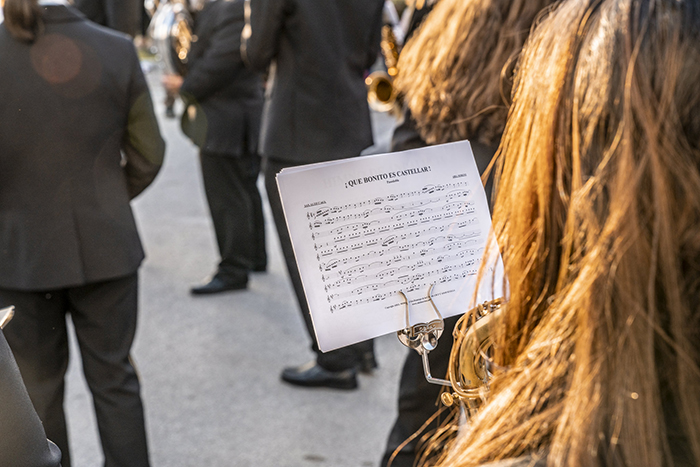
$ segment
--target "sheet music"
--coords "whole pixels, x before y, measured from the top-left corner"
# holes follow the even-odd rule
[[[398,291],[403,291],[410,300],[411,325],[437,318],[427,298],[428,288],[434,283],[433,298],[444,318],[467,311],[473,297],[475,282],[491,227],[488,203],[469,144],[465,141],[401,152],[361,157],[285,169],[278,175],[277,180],[288,225],[320,348],[327,351],[405,328],[405,301]],[[502,265],[499,258],[490,258],[489,265],[496,270],[496,281],[485,280],[477,296],[478,302],[502,296]],[[490,290],[491,284],[495,284],[498,290]]]

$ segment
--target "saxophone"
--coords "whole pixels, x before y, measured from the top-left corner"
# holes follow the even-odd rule
[[[158,9],[160,4],[160,0],[144,0],[144,9],[145,9],[147,13],[149,18],[152,19]]]
[[[396,101],[396,92],[393,84],[393,80],[397,73],[397,66],[399,54],[399,44],[391,24],[386,24],[382,26],[380,47],[381,51],[387,71],[373,71],[365,80],[367,87],[367,98],[369,106],[374,110],[380,112],[387,112],[394,108]]]
[[[449,407],[458,401],[467,409],[477,409],[483,402],[488,394],[494,365],[491,359],[493,344],[492,337],[494,328],[505,309],[505,301],[501,298],[484,302],[463,315],[458,322],[454,332],[454,345],[450,359],[449,380],[434,377],[431,372],[428,354],[437,347],[438,341],[444,330],[444,321],[432,297],[433,284],[430,285],[427,298],[437,317],[428,323],[420,323],[410,326],[409,301],[403,291],[398,291],[404,299],[406,307],[406,327],[397,332],[398,339],[406,346],[416,351],[422,358],[425,378],[429,383],[444,386],[452,389],[441,394],[442,403]]]
[[[383,25],[381,31],[380,48],[386,71],[374,71],[364,79],[367,86],[367,98],[370,108],[379,112],[387,112],[393,109],[396,103],[396,92],[393,84],[393,80],[397,74],[397,65],[404,32],[396,8],[392,2],[386,0],[383,11]]]
[[[167,73],[184,76],[187,70],[189,55],[192,44],[196,39],[193,30],[193,20],[185,0],[160,1],[158,7],[154,14],[149,27],[149,34],[157,51],[157,57],[163,64]]]
[[[451,386],[454,392],[444,392],[441,396],[443,404],[449,407],[457,400],[463,403],[467,408],[474,409],[479,407],[488,395],[489,389],[489,383],[492,377],[492,364],[491,360],[493,343],[492,338],[494,328],[505,309],[505,304],[502,298],[482,303],[472,310],[461,317],[455,329],[453,355],[450,362]]]

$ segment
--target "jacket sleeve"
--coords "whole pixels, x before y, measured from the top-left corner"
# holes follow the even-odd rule
[[[262,71],[266,69],[277,54],[280,34],[283,28],[286,15],[286,0],[250,0],[250,35],[245,44],[245,53],[246,63],[253,68]]]
[[[132,73],[129,94],[129,111],[126,129],[122,147],[124,158],[124,168],[127,180],[129,194],[132,199],[143,191],[155,178],[162,164],[165,151],[165,143],[161,135],[148,88],[135,51],[132,45]]]
[[[369,39],[369,45],[364,69],[369,69],[375,62],[380,52],[381,32],[383,25],[383,13],[384,5],[383,1],[377,1],[375,8],[375,13],[373,17],[374,21],[372,27]]]
[[[234,78],[237,71],[244,67],[239,51],[242,31],[244,23],[242,2],[223,2],[220,18],[216,22],[207,47],[202,56],[195,61],[185,77],[180,93],[187,98],[193,98],[198,101],[202,101],[220,89],[230,84]]]
[[[134,36],[141,32],[141,28],[143,1],[135,0],[106,0],[105,4],[105,13],[106,25],[111,28],[128,34]]]
[[[56,445],[48,441],[42,424],[33,407],[23,383],[16,363],[2,331],[0,331],[0,392],[2,399],[0,406],[0,465],[11,466],[60,467],[61,454]]]

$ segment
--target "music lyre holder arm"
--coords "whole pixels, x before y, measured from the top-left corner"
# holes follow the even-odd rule
[[[432,290],[435,284],[431,284],[428,293],[428,298],[438,318],[426,323],[417,323],[411,327],[409,310],[410,303],[406,294],[402,291],[398,291],[404,297],[406,308],[406,327],[397,332],[398,339],[406,346],[416,351],[421,355],[425,377],[428,382],[434,384],[452,387],[451,382],[447,380],[433,377],[431,372],[428,354],[437,347],[438,341],[444,330],[444,320],[433,300],[432,295]]]

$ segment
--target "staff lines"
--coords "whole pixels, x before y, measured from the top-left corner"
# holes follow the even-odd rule
[[[429,260],[420,260],[414,264],[410,265],[384,269],[374,274],[364,274],[362,273],[372,269],[382,268],[382,262],[376,262],[369,265],[359,273],[359,271],[345,276],[341,275],[334,275],[339,278],[325,285],[326,292],[336,289],[340,289],[357,284],[367,282],[373,280],[382,280],[388,277],[392,278],[396,277],[400,282],[403,278],[410,277],[410,273],[436,265],[442,265],[441,267],[427,273],[443,274],[451,271],[457,268],[470,266],[472,263],[463,263],[458,265],[450,264],[451,262],[468,257],[476,256],[483,252],[483,248],[460,251],[452,255],[441,255]],[[324,279],[324,283],[333,279],[335,277],[329,277]]]
[[[327,299],[331,312],[346,308],[385,300],[390,297],[396,297],[399,289],[406,293],[427,287],[431,284],[455,281],[475,274],[484,248],[476,248],[482,235],[471,190],[467,189],[467,181],[438,185],[426,185],[421,189],[343,205],[312,208],[306,212],[308,226]]]
[[[353,261],[332,260],[327,263],[323,263],[320,268],[323,273],[321,279],[325,282],[335,279],[352,279],[369,271],[381,268],[387,268],[387,272],[395,268],[388,268],[393,264],[414,261],[415,263],[411,265],[411,270],[415,270],[418,267],[424,267],[439,263],[447,262],[467,256],[475,256],[483,252],[483,248],[461,249],[471,242],[461,242],[448,244],[441,248],[428,248],[416,251],[409,251],[404,254],[391,254],[385,259],[369,263],[357,264],[345,269],[341,269],[333,270],[342,265],[357,263]],[[454,250],[456,251],[450,254],[438,254],[446,251],[450,252]],[[433,258],[430,257],[434,255],[438,255]],[[377,275],[382,274],[381,270]]]
[[[403,286],[410,285],[441,274],[445,274],[455,270],[461,270],[480,263],[480,258],[475,258],[456,265],[449,265],[429,271],[412,274],[404,274],[386,282],[375,283],[357,287],[349,291],[333,293],[328,294],[329,301],[361,295],[367,292],[375,292],[380,290],[391,289],[396,292]]]
[[[413,191],[395,194],[391,194],[385,197],[377,197],[367,200],[355,203],[348,203],[343,205],[328,207],[322,207],[315,210],[311,210],[307,212],[307,219],[313,219],[326,216],[330,214],[337,214],[347,210],[359,209],[370,205],[379,206],[389,202],[393,202],[418,196],[428,195],[445,191],[449,189],[455,189],[446,195],[450,197],[467,196],[471,194],[470,190],[459,189],[470,184],[466,181],[435,185],[425,185],[422,189]]]
[[[312,240],[327,237],[333,235],[332,242],[337,243],[358,238],[371,236],[399,230],[408,229],[424,224],[466,216],[475,213],[475,208],[470,205],[457,210],[416,217],[412,215],[407,221],[399,221],[391,223],[394,219],[390,219],[385,222],[378,220],[350,224],[339,227],[323,232],[312,232]],[[467,222],[473,223],[477,222],[477,218],[473,218]]]
[[[434,280],[417,281],[400,288],[403,293],[410,293],[414,291],[426,289],[431,285],[437,283],[442,284],[464,279],[470,276],[475,276],[478,272],[478,267],[467,269],[453,274],[448,274],[438,277]],[[374,294],[368,297],[351,299],[345,299],[337,303],[332,303],[332,300],[328,296],[329,308],[331,312],[339,311],[344,309],[366,304],[383,301],[393,297],[398,297],[398,289],[387,292],[382,292]]]

